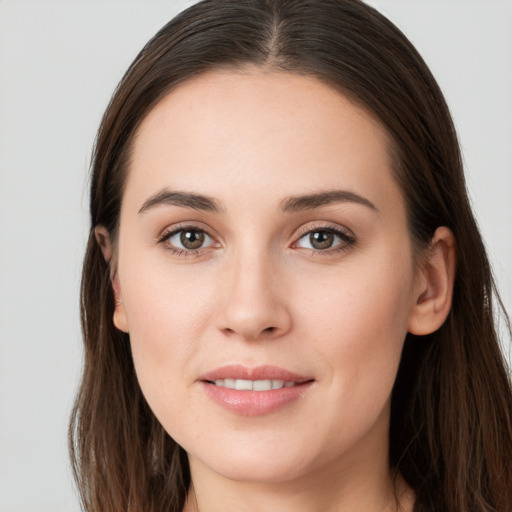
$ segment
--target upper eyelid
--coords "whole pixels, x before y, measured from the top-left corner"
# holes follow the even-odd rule
[[[296,240],[306,235],[316,231],[333,231],[355,239],[355,236],[352,231],[348,228],[334,223],[327,222],[325,223],[320,223],[312,225],[306,225],[301,227],[295,236]]]
[[[188,229],[191,230],[201,231],[208,235],[212,239],[216,240],[216,238],[208,227],[204,227],[204,225],[199,225],[195,222],[188,222],[184,221],[186,222],[174,224],[169,226],[160,231],[161,232],[157,235],[157,239],[160,240],[167,238],[175,234]]]

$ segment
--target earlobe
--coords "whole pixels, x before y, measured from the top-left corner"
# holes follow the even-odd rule
[[[100,225],[95,227],[95,238],[102,252],[104,258],[107,263],[111,264],[111,273],[114,272],[111,276],[111,282],[114,295],[115,307],[113,317],[113,322],[116,328],[128,334],[128,326],[123,299],[118,275],[112,264],[112,253],[113,255],[111,239],[108,231],[105,227]]]
[[[417,282],[413,298],[414,302],[412,306],[408,327],[409,332],[416,335],[425,335],[434,332],[443,324],[449,313],[451,307],[456,267],[456,245],[455,238],[451,230],[446,227],[439,227],[434,234],[430,248],[419,265],[418,271]]]

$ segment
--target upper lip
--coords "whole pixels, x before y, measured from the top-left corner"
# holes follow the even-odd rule
[[[282,380],[286,382],[292,382],[301,383],[313,380],[311,377],[304,376],[272,365],[265,365],[254,367],[249,367],[234,364],[220,367],[201,375],[198,380],[203,381],[215,381],[221,379],[265,380]]]

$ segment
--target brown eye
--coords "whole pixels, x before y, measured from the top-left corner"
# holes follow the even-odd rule
[[[168,248],[174,251],[179,252],[196,251],[210,247],[215,246],[215,241],[204,231],[200,229],[188,228],[182,228],[176,230],[169,234],[163,236],[161,242],[166,244]]]
[[[294,245],[296,247],[308,249],[315,251],[329,253],[333,250],[343,250],[347,249],[356,243],[355,237],[339,229],[327,227],[325,229],[317,228],[303,234]]]
[[[333,233],[328,231],[317,231],[309,234],[309,240],[312,248],[319,250],[323,250],[331,248],[334,242],[335,237]]]
[[[204,244],[205,238],[205,233],[201,231],[193,230],[182,230],[180,236],[180,241],[183,247],[187,249],[192,249],[190,250],[198,249]]]

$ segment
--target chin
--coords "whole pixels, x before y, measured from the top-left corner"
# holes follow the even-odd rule
[[[260,483],[284,483],[301,477],[321,465],[319,458],[305,452],[302,443],[295,448],[282,442],[277,448],[273,443],[266,444],[259,442],[247,447],[247,444],[235,443],[231,444],[229,448],[217,450],[209,450],[199,453],[197,457],[189,453],[191,466],[206,468],[223,477],[234,481]],[[229,445],[218,444],[224,447]]]

